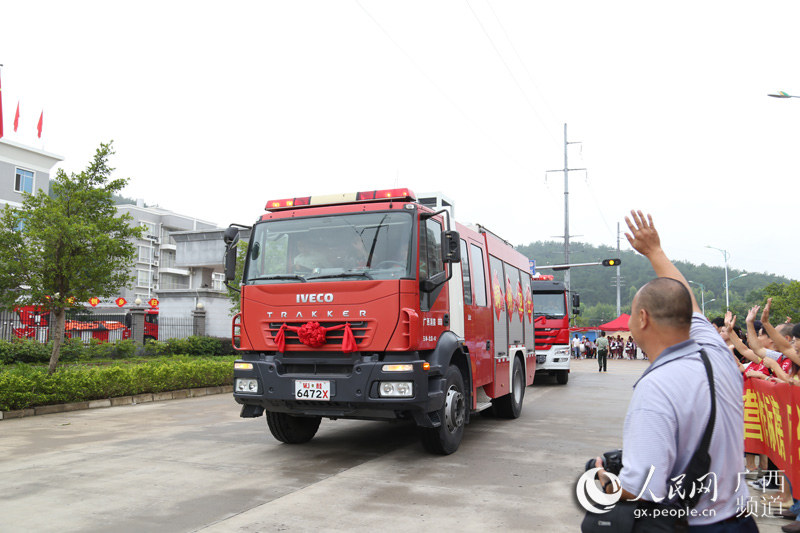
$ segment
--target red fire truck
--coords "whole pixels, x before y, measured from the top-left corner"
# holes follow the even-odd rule
[[[537,365],[537,373],[555,376],[559,384],[567,384],[569,376],[571,355],[570,350],[569,311],[566,288],[564,283],[560,281],[554,281],[553,275],[541,275],[532,279],[532,290],[534,302],[534,306]],[[573,312],[577,311],[579,304],[579,298],[578,294],[573,294]]]
[[[294,198],[267,202],[265,213],[251,229],[241,288],[241,311],[233,318],[233,343],[242,355],[235,363],[234,399],[242,405],[241,417],[266,417],[272,436],[285,443],[302,443],[314,438],[322,418],[347,418],[392,421],[405,418],[418,424],[424,448],[433,453],[448,454],[456,452],[471,414],[487,409],[504,418],[519,418],[526,386],[532,383],[536,367],[533,324],[533,305],[527,259],[508,243],[481,227],[472,228],[451,221],[447,210],[436,211],[421,204],[407,188],[318,197]],[[235,224],[226,230],[226,279],[234,279],[238,230]]]
[[[92,338],[104,342],[115,341],[131,338],[131,317],[129,312],[123,315],[118,313],[110,315],[98,315],[97,320],[92,320],[91,316],[83,315],[79,318],[67,318],[65,322],[65,337],[70,338],[81,338],[87,345]],[[11,328],[13,335],[19,338],[35,339],[41,342],[47,342],[50,338],[50,312],[38,306],[23,306],[14,308],[19,317],[19,326]],[[158,308],[145,309],[144,336],[145,341],[158,340]]]

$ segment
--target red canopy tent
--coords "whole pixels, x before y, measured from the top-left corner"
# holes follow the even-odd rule
[[[612,321],[601,325],[595,328],[604,331],[629,331],[628,323],[630,318],[630,315],[624,313]]]

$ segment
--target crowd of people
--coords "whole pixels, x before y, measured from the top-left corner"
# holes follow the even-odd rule
[[[637,359],[637,346],[632,336],[628,336],[627,340],[624,340],[621,335],[608,337],[608,358],[613,359]],[[580,359],[587,359],[596,358],[597,354],[597,347],[596,342],[588,338],[584,335],[579,338],[578,334],[575,334],[572,341],[572,352],[573,358]]]
[[[800,336],[800,324],[793,324],[789,316],[784,322],[774,327],[770,322],[772,300],[768,299],[758,321],[760,306],[753,306],[745,317],[746,331],[742,331],[736,324],[736,317],[730,312],[712,321],[732,354],[744,379],[756,379],[800,385],[800,345],[797,340]],[[778,468],[767,456],[746,453],[745,476],[753,488],[763,492],[775,491],[769,500],[773,505],[783,507],[775,514],[794,521],[790,524],[783,526],[781,531],[790,532],[800,532],[800,500],[795,500],[792,496],[789,480],[780,474]]]

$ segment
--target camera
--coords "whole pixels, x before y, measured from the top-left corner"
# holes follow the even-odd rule
[[[605,452],[601,458],[603,468],[608,472],[618,476],[623,466],[622,457],[622,449],[618,449],[606,452]],[[593,458],[586,462],[585,472],[595,467],[596,459]]]

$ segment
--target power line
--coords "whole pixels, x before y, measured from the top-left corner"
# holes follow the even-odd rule
[[[373,16],[361,3],[359,0],[354,1],[365,13],[381,31],[395,46],[440,93],[458,112],[505,155],[527,174],[531,175],[534,173],[526,167],[510,154],[473,120],[427,73],[405,50]]]
[[[482,30],[497,55],[525,100],[556,146],[559,146],[553,137],[549,129],[524,90],[496,45],[470,3],[469,0],[465,0],[466,3]]]

